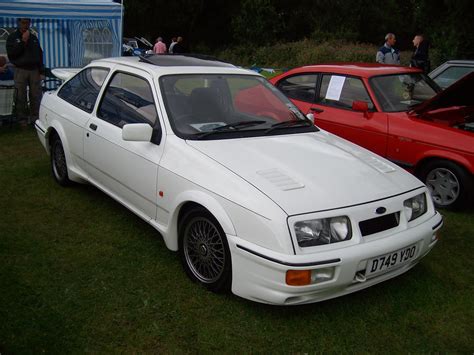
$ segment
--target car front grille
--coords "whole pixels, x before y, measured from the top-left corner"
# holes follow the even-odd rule
[[[394,212],[396,213],[389,214],[371,219],[359,222],[359,226],[362,236],[366,236],[387,230],[398,226],[400,218],[400,212]]]

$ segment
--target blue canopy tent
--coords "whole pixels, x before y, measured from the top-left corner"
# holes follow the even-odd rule
[[[111,0],[38,0],[34,1],[22,0],[0,0],[0,55],[5,55],[5,39],[17,26],[17,18],[27,17],[32,19],[31,27],[37,34],[44,53],[44,63],[46,68],[69,67],[82,67],[94,59],[112,56],[120,56],[122,43],[122,5]]]

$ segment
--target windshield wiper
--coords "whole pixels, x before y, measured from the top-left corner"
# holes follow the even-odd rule
[[[308,119],[300,120],[302,119],[291,119],[289,120],[273,124],[273,125],[263,133],[267,134],[271,132],[276,129],[291,127],[298,127],[305,126],[309,127],[310,126],[314,126],[312,122]]]
[[[250,120],[248,121],[242,121],[229,124],[222,126],[217,127],[211,130],[211,131],[196,133],[195,136],[199,139],[203,138],[210,135],[218,133],[227,132],[237,131],[243,128],[249,127],[262,124],[267,123],[267,121],[261,120]]]

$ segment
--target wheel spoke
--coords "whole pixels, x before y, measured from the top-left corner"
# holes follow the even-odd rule
[[[222,238],[219,231],[213,223],[207,219],[202,217],[196,219],[189,224],[185,231],[184,240],[184,247],[185,257],[190,268],[194,275],[201,281],[205,283],[212,283],[219,279],[224,270],[225,262],[225,252]]]
[[[458,180],[456,176],[453,172],[448,169],[442,168],[436,168],[430,172],[427,176],[426,183],[430,190],[433,198],[436,203],[442,206],[449,205],[458,198],[460,191],[460,185]]]

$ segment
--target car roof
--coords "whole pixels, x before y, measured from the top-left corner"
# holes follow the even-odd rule
[[[124,57],[116,57],[101,59],[93,61],[90,65],[94,66],[101,65],[111,65],[118,64],[148,71],[149,72],[158,76],[172,74],[203,73],[221,73],[255,75],[260,75],[250,70],[239,68],[229,63],[224,62],[204,56],[184,55],[148,55],[143,57],[128,56]]]
[[[338,74],[348,74],[368,78],[374,76],[394,74],[407,73],[421,72],[421,69],[399,66],[374,63],[330,63],[328,64],[309,65],[294,69],[295,72],[326,72]]]
[[[474,60],[450,60],[444,63],[442,64],[453,64],[470,65],[474,65]]]

